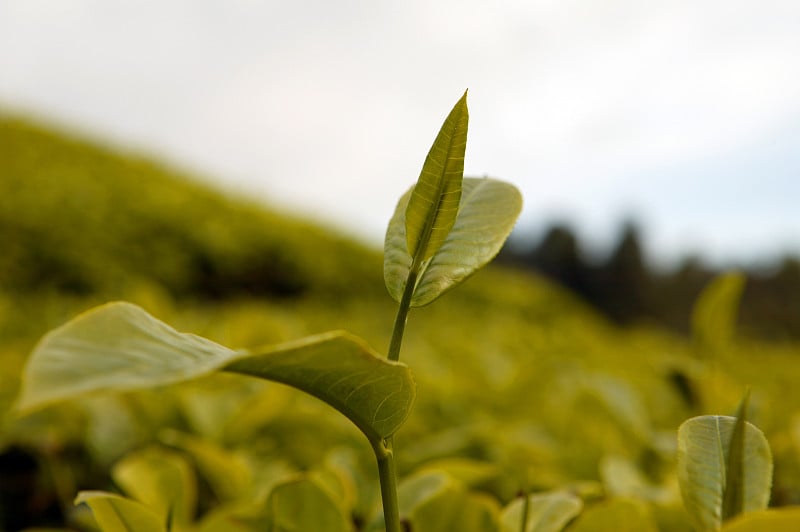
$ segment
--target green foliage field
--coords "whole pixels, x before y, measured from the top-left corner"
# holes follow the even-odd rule
[[[395,306],[383,285],[381,253],[310,223],[203,187],[187,176],[136,156],[123,155],[12,116],[0,116],[0,509],[0,529],[17,530],[31,525],[94,530],[86,505],[72,505],[78,490],[115,490],[148,504],[153,493],[170,493],[175,530],[252,530],[266,504],[339,522],[343,515],[352,530],[381,530],[380,499],[373,455],[357,429],[325,404],[283,386],[232,375],[215,376],[169,388],[117,395],[97,394],[18,418],[11,409],[24,363],[39,336],[79,312],[107,300],[127,299],[174,326],[233,347],[254,347],[334,329],[347,329],[366,339],[378,352],[387,352]],[[800,345],[758,343],[739,336],[719,350],[651,328],[617,329],[571,295],[529,274],[489,266],[435,305],[411,312],[403,354],[417,381],[417,399],[409,420],[398,433],[401,509],[415,530],[506,530],[522,511],[508,505],[522,493],[532,493],[530,511],[552,504],[575,505],[567,530],[605,530],[624,522],[634,530],[690,530],[676,481],[677,427],[687,418],[704,413],[733,414],[747,384],[752,388],[750,420],[766,432],[775,460],[772,505],[800,504]],[[291,510],[298,499],[311,506]]]

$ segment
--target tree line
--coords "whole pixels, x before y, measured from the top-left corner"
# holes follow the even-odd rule
[[[561,284],[588,302],[618,324],[656,323],[682,333],[688,333],[692,305],[705,284],[725,269],[708,266],[699,256],[687,256],[673,270],[661,271],[649,265],[644,255],[640,230],[634,222],[627,222],[621,228],[615,244],[607,255],[600,259],[587,258],[575,233],[566,223],[552,224],[539,241],[518,237],[501,251],[500,260],[504,263],[535,271]],[[746,274],[747,282],[739,312],[739,330],[745,334],[772,340],[800,339],[800,260],[797,256],[787,255],[767,267],[736,268]]]

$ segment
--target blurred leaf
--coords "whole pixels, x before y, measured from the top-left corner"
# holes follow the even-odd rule
[[[138,532],[142,531],[155,532],[167,532],[167,529],[158,514],[143,504],[111,493],[96,491],[82,491],[76,497],[75,504],[85,503],[90,507],[97,522],[103,532]]]
[[[161,439],[165,444],[173,446],[184,451],[193,458],[199,470],[210,485],[217,497],[223,500],[233,500],[241,497],[250,490],[252,482],[252,474],[246,462],[238,455],[213,443],[209,440],[200,438],[174,430],[166,429],[161,435]]]
[[[761,510],[741,515],[725,523],[721,530],[724,532],[795,532],[800,529],[800,507],[790,507]]]
[[[626,532],[658,532],[658,528],[646,505],[642,502],[634,499],[613,499],[587,508],[569,529],[570,532],[592,532],[603,531]]]
[[[267,504],[270,528],[271,532],[297,532],[302,531],[349,532],[353,529],[348,521],[347,517],[328,491],[309,478],[302,477],[279,485],[274,489],[269,498]]]
[[[583,503],[581,499],[570,493],[562,491],[556,491],[548,493],[540,493],[528,495],[528,511],[526,523],[526,527],[523,532],[559,532],[580,513],[583,507]],[[502,516],[503,532],[517,532],[521,531],[525,499],[517,498],[503,509]]]
[[[357,425],[370,440],[388,437],[401,426],[408,414],[415,395],[414,382],[406,365],[379,357],[361,340],[345,332],[331,332],[253,351],[234,351],[195,335],[178,332],[133,304],[118,302],[96,307],[46,335],[33,352],[26,367],[18,409],[27,410],[92,391],[141,389],[193,379],[217,370],[226,370],[284,383],[309,393],[336,408]]]
[[[490,261],[497,254],[510,233],[521,210],[522,202],[520,193],[513,185],[491,178],[464,178],[461,204],[455,224],[438,251],[425,267],[419,279],[411,302],[411,306],[422,306],[430,303],[446,291],[456,286]],[[412,264],[412,258],[405,248],[405,205],[409,200],[411,190],[400,199],[387,231],[384,252],[384,275],[387,288],[394,299],[400,301]]]
[[[743,274],[736,272],[721,275],[712,280],[702,291],[695,304],[691,315],[692,333],[694,340],[701,349],[711,352],[726,348],[732,339],[735,331],[736,317],[739,303],[745,284],[745,278]]]
[[[153,446],[127,455],[112,468],[112,476],[116,484],[122,488],[126,493],[155,511],[161,516],[162,522],[169,523],[172,531],[184,530],[193,520],[197,499],[195,474],[190,465],[184,457],[168,450]]]
[[[427,155],[418,181],[414,188],[405,211],[405,222],[407,249],[408,254],[420,264],[434,255],[444,242],[456,219],[460,203],[468,124],[467,95],[466,91],[448,115]]]
[[[411,529],[416,532],[449,532],[453,531],[468,532],[491,532],[499,530],[499,508],[496,500],[484,495],[467,492],[463,487],[452,484],[449,488],[437,493],[420,504],[414,509],[409,518]]]
[[[706,415],[689,419],[680,426],[678,434],[678,476],[684,504],[697,530],[715,530],[719,528],[725,515],[724,500],[726,487],[729,483],[729,455],[737,418]],[[772,458],[768,442],[761,431],[746,421],[743,436],[742,472],[730,481],[737,483],[742,493],[742,508],[744,512],[766,508],[769,500],[772,478]]]

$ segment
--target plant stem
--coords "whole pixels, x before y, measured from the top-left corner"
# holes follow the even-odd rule
[[[377,460],[378,464],[382,501],[386,532],[401,532],[401,527],[397,491],[397,478],[396,467],[393,452],[393,439],[390,437],[387,439],[373,443],[373,447]]]
[[[398,361],[405,327],[407,321],[408,313],[410,309],[411,299],[415,290],[418,273],[413,267],[409,273],[396,316],[391,340],[388,353],[389,360]]]

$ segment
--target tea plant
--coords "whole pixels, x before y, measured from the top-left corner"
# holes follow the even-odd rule
[[[386,531],[397,532],[401,530],[393,436],[408,416],[415,396],[415,385],[408,367],[398,360],[410,308],[429,304],[489,262],[496,255],[511,230],[521,209],[521,196],[514,186],[496,180],[463,178],[468,122],[466,92],[448,115],[427,156],[417,184],[401,197],[386,233],[384,275],[388,291],[399,305],[386,359],[349,332],[334,331],[275,346],[235,351],[194,334],[180,333],[129,302],[111,303],[92,309],[45,336],[33,352],[26,367],[17,408],[21,413],[89,392],[131,390],[172,384],[220,371],[237,373],[287,384],[323,400],[351,420],[369,441],[377,459]],[[75,502],[86,502],[92,509],[99,524],[106,530],[125,528],[156,530],[174,526],[177,514],[174,508],[162,508],[161,514],[138,502],[105,492],[81,492]],[[271,496],[271,522],[280,530],[281,512],[277,494]],[[297,492],[313,488],[303,484]],[[521,525],[526,528],[524,511]]]

